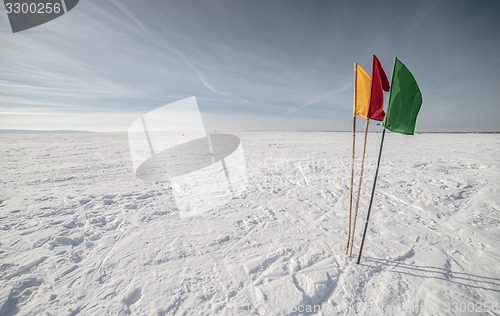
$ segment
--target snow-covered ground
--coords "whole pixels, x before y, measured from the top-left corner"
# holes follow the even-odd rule
[[[381,134],[369,134],[367,161],[353,257],[345,257],[349,190],[351,133],[239,133],[245,156],[248,179],[247,191],[219,209],[188,218],[180,218],[171,189],[162,182],[149,183],[136,178],[132,170],[126,134],[19,135],[0,135],[0,315],[216,315],[344,314],[385,315],[418,314],[426,315],[498,314],[500,299],[500,184],[500,135],[458,134],[387,135],[369,229],[361,264],[356,263]],[[361,149],[362,138],[360,134],[356,142]]]

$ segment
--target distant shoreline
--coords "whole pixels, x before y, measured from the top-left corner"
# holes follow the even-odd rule
[[[90,131],[70,130],[31,130],[11,129],[0,129],[0,134],[90,134],[99,133],[97,132]]]
[[[431,131],[417,132],[416,130],[415,134],[500,134],[500,131]],[[336,133],[352,133],[352,131],[331,131],[323,130],[325,131],[317,130],[306,130],[290,131],[282,130],[284,131],[274,130],[246,130],[242,131],[234,131],[237,132],[313,132]],[[370,131],[367,133],[382,133],[381,129],[380,131]],[[363,133],[365,132],[357,129],[357,133]]]
[[[99,132],[93,131],[71,130],[32,130],[10,129],[0,129],[0,135],[17,134],[103,134],[124,133],[128,133],[125,131],[107,131]],[[302,133],[350,133],[353,131],[339,131],[317,130],[299,130],[295,131],[281,130],[244,130],[240,131],[217,131],[214,133],[227,133],[250,132],[260,132],[273,133],[286,132],[291,133],[295,132]],[[500,134],[500,131],[424,131],[422,132],[415,132],[415,134]],[[369,131],[369,133],[381,133],[381,131]],[[359,133],[365,133],[362,131],[356,131]]]

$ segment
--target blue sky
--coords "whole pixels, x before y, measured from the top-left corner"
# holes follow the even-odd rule
[[[500,35],[500,1],[390,1],[225,1],[82,0],[72,11],[57,19],[36,28],[12,34],[5,11],[0,14],[0,128],[39,129],[78,129],[102,131],[124,131],[136,117],[162,105],[190,96],[196,96],[208,128],[222,130],[350,130],[352,117],[353,63],[358,61],[369,73],[372,53],[378,55],[390,79],[394,57],[398,57],[411,70],[420,86],[424,101],[417,124],[417,131],[500,131]]]

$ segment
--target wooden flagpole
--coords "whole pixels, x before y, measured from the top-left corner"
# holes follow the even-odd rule
[[[352,156],[351,167],[350,190],[349,213],[348,238],[346,245],[346,256],[349,252],[349,247],[351,235],[352,215],[353,194],[354,174],[355,150],[355,143],[356,121],[356,88],[357,82],[356,69],[357,63],[354,63],[354,82],[353,113],[353,121],[352,144]]]
[[[353,255],[352,254],[353,248],[353,244],[355,237],[356,224],[357,220],[358,210],[359,204],[360,194],[362,183],[363,174],[365,159],[366,148],[367,140],[367,136],[370,119],[368,118],[367,117],[366,122],[364,140],[361,168],[359,181],[357,193],[356,205],[355,206],[354,219],[352,227],[352,231],[350,245],[350,249],[349,256]]]
[[[384,128],[382,133],[382,137],[381,142],[379,153],[377,164],[371,196],[365,224],[364,231],[360,248],[357,264],[361,263],[360,262],[361,257],[366,234],[372,205],[374,196],[375,190],[378,174],[381,157],[384,140],[385,134],[386,129]]]

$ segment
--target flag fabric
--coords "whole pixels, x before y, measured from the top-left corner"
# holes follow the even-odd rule
[[[394,64],[390,95],[387,113],[383,122],[383,126],[387,129],[402,134],[413,135],[416,123],[417,116],[421,107],[422,101],[422,97],[421,92],[415,79],[412,74],[401,61],[396,58]]]
[[[368,106],[370,94],[370,89],[371,79],[367,72],[362,68],[359,64],[355,63],[355,87],[354,114],[359,116],[366,120],[368,116]]]
[[[370,93],[370,99],[368,109],[368,117],[373,120],[381,121],[384,119],[385,113],[383,107],[384,102],[384,98],[383,91],[388,92],[390,88],[388,80],[380,62],[377,57],[373,54],[372,61],[372,79]]]

